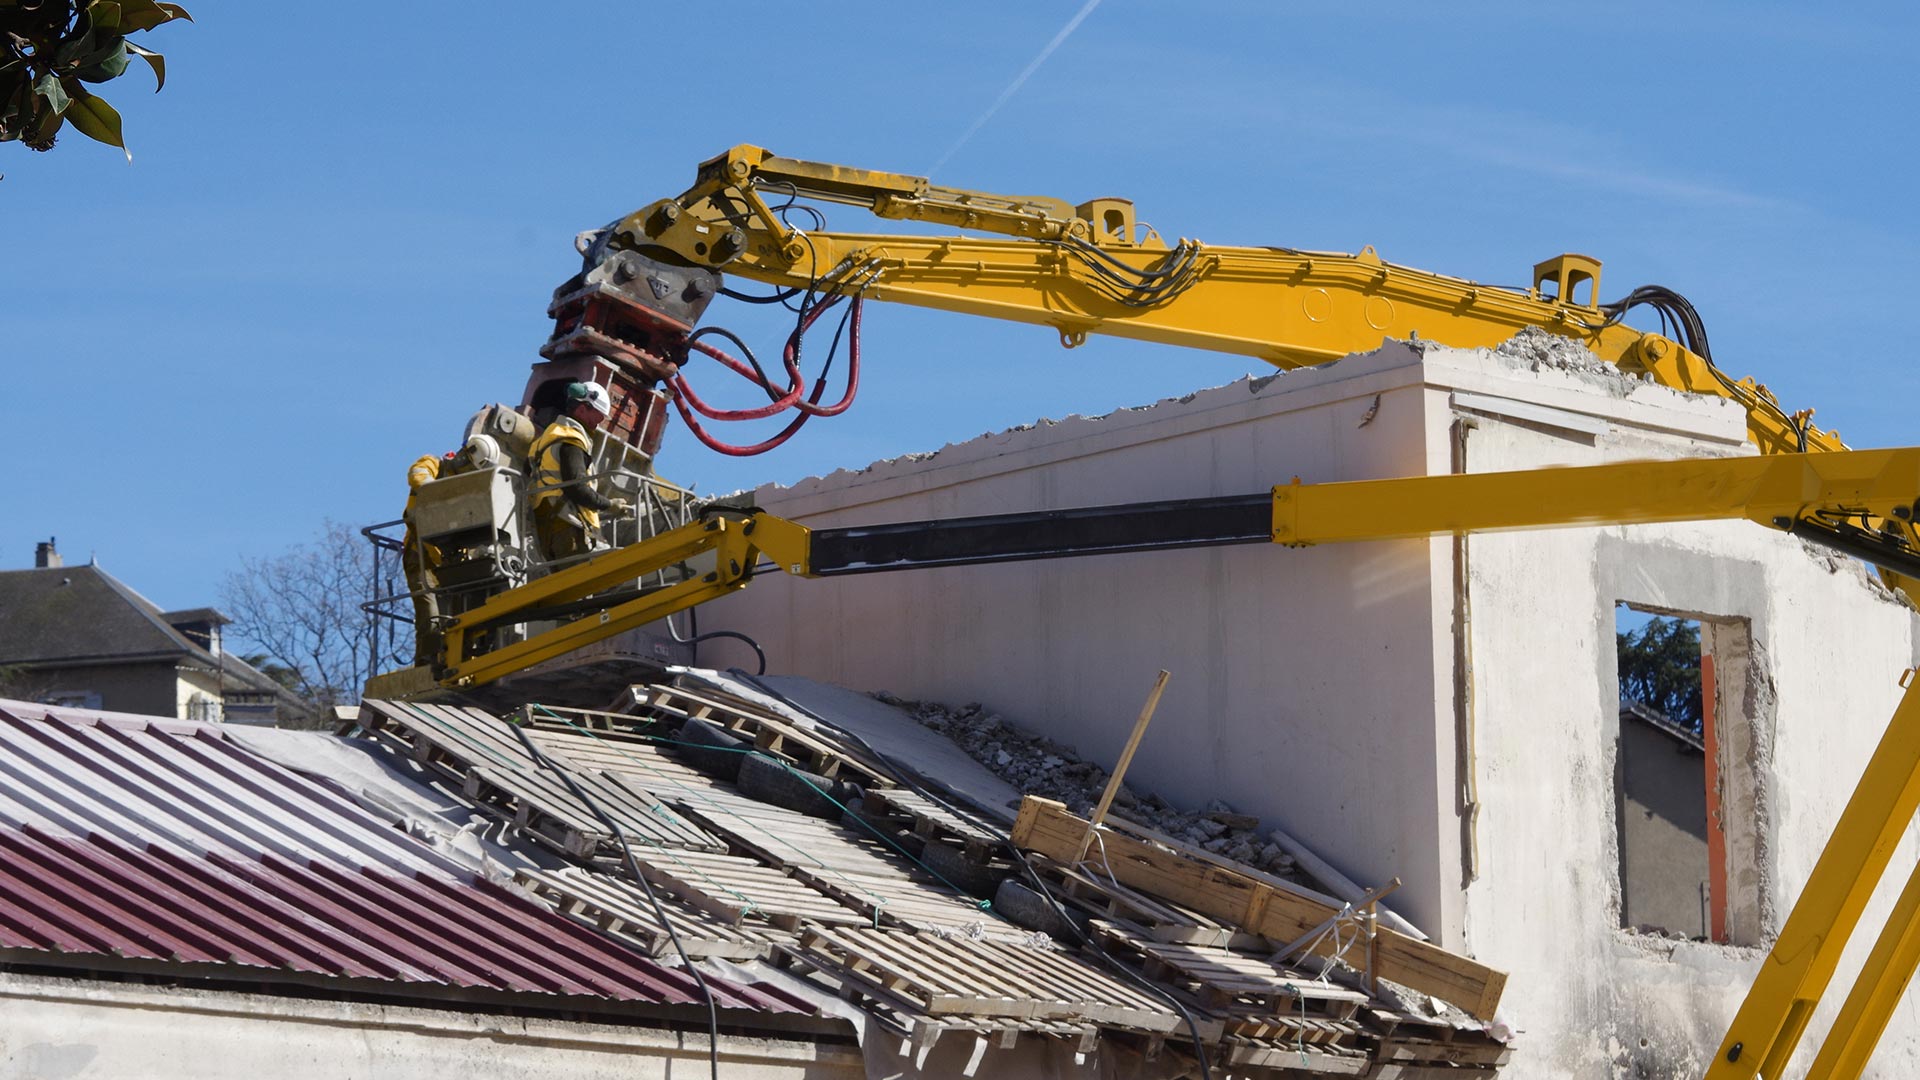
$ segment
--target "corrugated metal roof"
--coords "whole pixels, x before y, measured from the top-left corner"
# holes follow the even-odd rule
[[[64,955],[62,963],[87,954],[499,990],[681,1004],[701,1001],[692,978],[513,892],[486,882],[326,784],[264,759],[212,726],[8,703],[0,706],[0,947]],[[722,1007],[778,1011],[812,1011],[785,995],[709,976],[707,981]]]

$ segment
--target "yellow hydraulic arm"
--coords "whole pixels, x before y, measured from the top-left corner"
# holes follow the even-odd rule
[[[1789,415],[1755,380],[1730,378],[1711,364],[1702,329],[1689,344],[1626,326],[1599,299],[1601,264],[1593,258],[1566,253],[1535,265],[1528,290],[1495,287],[1384,262],[1369,248],[1353,254],[1166,241],[1137,219],[1130,200],[1104,197],[1076,205],[1048,197],[998,195],[933,185],[926,178],[784,158],[744,144],[701,164],[693,187],[628,214],[613,226],[609,250],[634,250],[666,262],[718,270],[782,287],[856,290],[871,298],[1053,327],[1070,348],[1096,333],[1253,356],[1283,368],[1318,364],[1377,347],[1384,337],[1422,338],[1460,347],[1492,347],[1530,325],[1582,342],[1604,360],[1674,388],[1731,398],[1748,410],[1750,439],[1765,453],[1845,449],[1837,434],[1811,426],[1811,410]],[[994,236],[862,234],[796,228],[780,210],[795,198],[852,204],[885,219],[932,223]]]

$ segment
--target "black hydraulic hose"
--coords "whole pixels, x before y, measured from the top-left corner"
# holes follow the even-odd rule
[[[758,659],[758,675],[765,676],[767,668],[767,658],[763,649],[755,639],[742,632],[724,629],[700,633],[697,626],[697,609],[689,608],[687,612],[689,621],[689,636],[682,638],[674,626],[671,614],[663,619],[671,637],[677,643],[692,646],[690,660],[693,666],[698,666],[698,644],[703,641],[717,639],[730,639],[742,642],[752,649]]]

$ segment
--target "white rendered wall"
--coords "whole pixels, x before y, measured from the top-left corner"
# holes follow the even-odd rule
[[[1426,544],[1296,550],[1260,545],[798,581],[771,574],[702,613],[702,626],[745,629],[766,647],[773,671],[798,673],[847,686],[956,703],[975,701],[1104,762],[1115,760],[1159,668],[1174,675],[1130,774],[1135,786],[1196,807],[1217,796],[1286,828],[1365,882],[1403,877],[1398,909],[1418,923],[1437,922],[1443,851],[1436,830],[1452,793],[1437,786],[1436,755],[1451,754],[1450,732],[1435,728],[1431,562]],[[1262,491],[1296,474],[1316,480],[1414,474],[1424,470],[1421,370],[1413,353],[1398,347],[1323,368],[1203,391],[1188,399],[1094,419],[1076,418],[976,440],[919,460],[902,460],[758,495],[763,506],[817,527]],[[702,646],[702,664],[751,663],[748,655]]]
[[[1453,539],[1368,543],[1298,550],[1256,546],[807,581],[769,577],[711,609],[702,626],[742,629],[764,644],[773,670],[947,703],[977,702],[1108,763],[1115,758],[1157,668],[1175,675],[1133,769],[1136,785],[1192,806],[1217,797],[1287,828],[1364,884],[1402,877],[1396,907],[1439,940],[1511,973],[1505,1007],[1524,1037],[1509,1076],[1697,1075],[1760,963],[1761,950],[1644,938],[1618,928],[1614,601],[1742,622],[1753,647],[1753,676],[1721,708],[1753,753],[1733,770],[1746,786],[1728,803],[1760,841],[1731,872],[1758,937],[1778,930],[1898,696],[1895,677],[1916,659],[1915,617],[1849,562],[1811,553],[1797,540],[1742,523],[1542,531],[1469,539],[1466,609],[1456,607]],[[1456,421],[1467,419],[1466,468],[1481,471],[1640,458],[1748,453],[1738,408],[1605,374],[1533,364],[1486,352],[1392,345],[1330,365],[1094,419],[1073,418],[757,494],[769,510],[826,526],[1259,491],[1298,473],[1306,482],[1449,472]],[[1879,1076],[1920,1075],[1920,1024],[1905,1005],[1883,1041]],[[1870,937],[1914,855],[1903,850],[1864,924]],[[1481,809],[1468,829],[1461,767],[1471,767]],[[702,653],[703,664],[747,662],[725,648]],[[1462,658],[1455,625],[1464,616],[1471,653]],[[1456,688],[1455,665],[1468,658],[1472,679]],[[1857,967],[1864,943],[1842,965],[1842,981]],[[1823,1032],[1841,990],[1811,1028]]]

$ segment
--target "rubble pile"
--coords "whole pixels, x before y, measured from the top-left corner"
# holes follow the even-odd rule
[[[1110,777],[1107,769],[1082,759],[1071,748],[1023,730],[974,703],[956,708],[937,703],[909,701],[881,691],[875,698],[910,713],[922,725],[949,738],[983,766],[1022,792],[1065,803],[1076,815],[1087,816],[1098,801]],[[1224,801],[1215,800],[1199,811],[1178,809],[1156,794],[1140,795],[1123,783],[1116,795],[1112,813],[1187,844],[1309,886],[1315,885],[1281,846],[1261,834],[1257,817],[1238,813]]]

